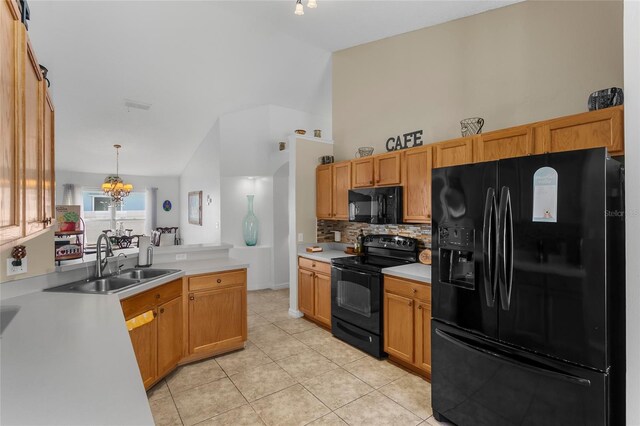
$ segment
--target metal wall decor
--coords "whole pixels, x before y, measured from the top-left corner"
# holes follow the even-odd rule
[[[484,119],[479,117],[472,117],[474,118],[469,118],[461,120],[460,125],[461,123],[461,132],[463,137],[470,136],[481,133],[482,128],[484,124]]]
[[[386,142],[386,148],[388,152],[415,147],[422,146],[423,144],[422,135],[423,137],[423,130],[415,130],[417,131],[410,132],[400,135],[388,138]]]

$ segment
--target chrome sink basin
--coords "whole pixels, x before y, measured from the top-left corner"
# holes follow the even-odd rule
[[[110,294],[119,292],[132,287],[153,281],[180,271],[176,269],[136,269],[123,270],[120,274],[74,282],[56,287],[47,289],[44,291],[59,292],[71,292],[93,294]]]
[[[169,274],[176,271],[172,270],[160,269],[131,269],[123,271],[117,276],[122,278],[129,279],[141,280],[154,278]]]

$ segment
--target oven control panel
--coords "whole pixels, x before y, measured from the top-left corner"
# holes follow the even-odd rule
[[[418,243],[416,239],[412,238],[392,235],[369,235],[364,237],[364,245],[368,247],[372,247],[404,250],[411,251],[417,250]]]

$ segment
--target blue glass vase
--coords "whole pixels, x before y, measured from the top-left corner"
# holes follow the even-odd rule
[[[258,235],[259,223],[258,219],[254,213],[253,208],[253,203],[254,195],[247,195],[248,203],[248,212],[243,221],[243,235],[245,242],[247,246],[255,246],[257,243]]]

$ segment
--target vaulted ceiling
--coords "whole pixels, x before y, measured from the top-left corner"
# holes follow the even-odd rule
[[[305,16],[293,15],[294,1],[32,1],[29,33],[40,63],[48,68],[56,111],[56,167],[63,170],[106,173],[113,171],[115,153],[112,144],[122,144],[120,174],[157,175],[178,175],[219,115],[262,104],[273,104],[318,114],[331,115],[331,52],[500,7],[516,1],[340,1],[318,0],[318,9],[305,8]],[[149,111],[125,107],[125,99],[151,104]]]

